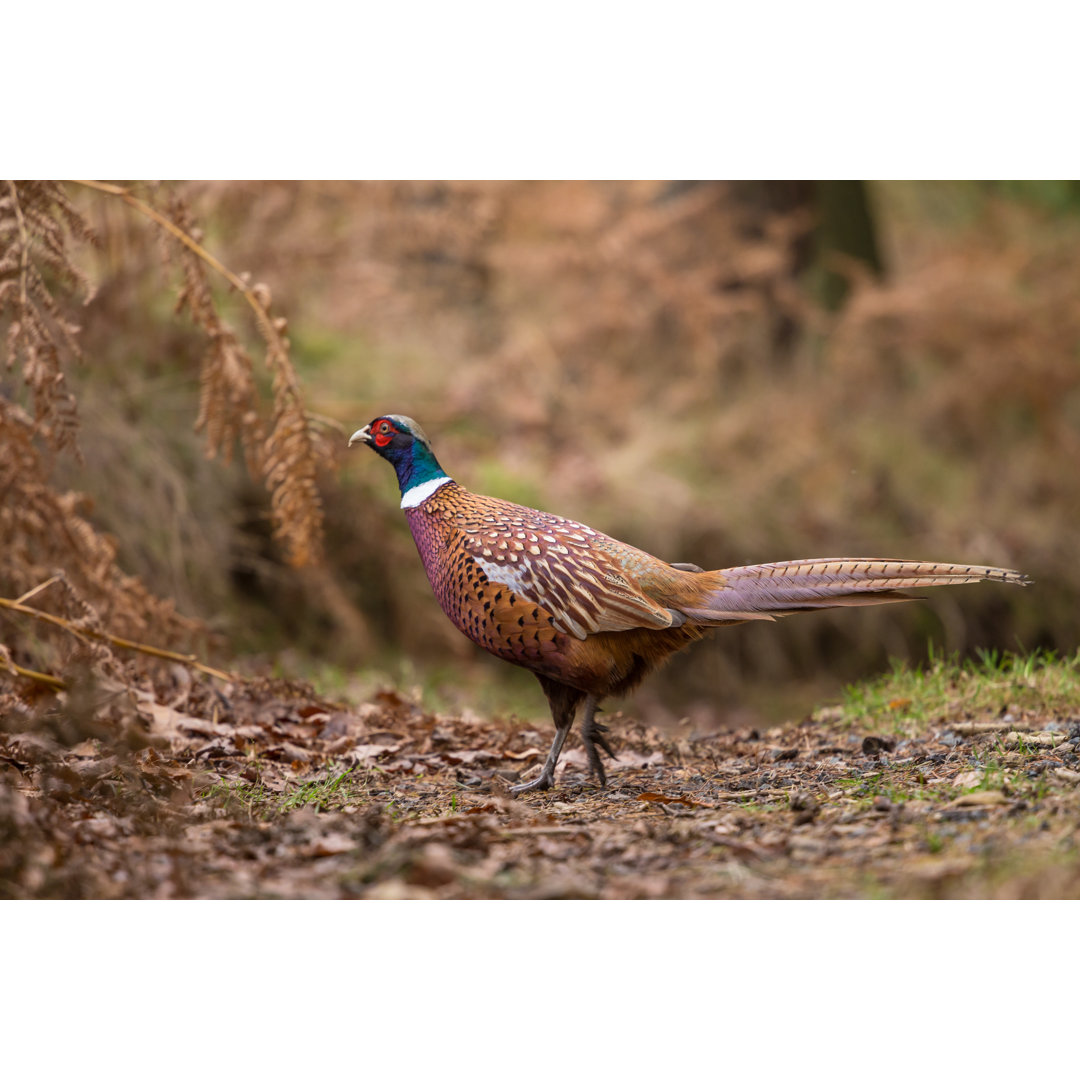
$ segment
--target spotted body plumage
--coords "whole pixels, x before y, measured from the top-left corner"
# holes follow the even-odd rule
[[[605,778],[599,750],[614,755],[593,715],[605,696],[625,694],[672,653],[701,638],[711,628],[831,606],[857,605],[911,599],[900,589],[988,580],[1025,585],[1023,574],[1001,568],[883,559],[809,559],[706,572],[693,564],[671,564],[577,522],[534,509],[467,491],[443,473],[420,426],[407,417],[389,413],[356,432],[349,443],[365,442],[393,464],[401,487],[403,509],[436,598],[449,619],[479,647],[535,673],[547,695],[557,733],[540,778],[512,789],[513,793],[550,788],[560,751],[581,703],[586,702],[581,733],[591,766],[602,784]]]
[[[667,564],[576,522],[468,491],[453,482],[441,487],[420,506],[404,511],[434,592],[445,614],[474,642],[495,655],[591,695],[629,691],[644,672],[642,653],[672,652],[700,636],[702,632],[686,627],[682,634],[659,636],[649,630],[670,630],[680,617],[630,584],[626,563],[672,571]],[[619,640],[619,648],[611,649],[606,634],[638,631]]]

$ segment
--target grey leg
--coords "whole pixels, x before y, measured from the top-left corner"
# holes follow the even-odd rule
[[[565,740],[573,724],[578,706],[586,694],[581,691],[538,674],[537,677],[549,702],[556,730],[556,734],[547,758],[539,777],[530,782],[510,787],[510,794],[515,796],[528,792],[546,790],[554,786],[554,772]]]
[[[584,715],[581,728],[581,734],[585,747],[590,766],[601,787],[606,787],[606,774],[597,747],[603,749],[613,761],[617,757],[605,738],[608,728],[595,722],[594,717],[599,701],[591,695],[586,698]]]
[[[529,782],[512,786],[509,790],[511,795],[516,796],[529,792],[547,790],[554,785],[554,773],[563,745],[572,725],[573,717],[572,713],[567,724],[558,728],[547,758],[539,777]]]

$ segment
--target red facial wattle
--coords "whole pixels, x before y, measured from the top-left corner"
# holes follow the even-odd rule
[[[391,442],[393,437],[398,432],[386,421],[381,421],[377,426],[373,436],[376,445],[381,448],[386,446]]]

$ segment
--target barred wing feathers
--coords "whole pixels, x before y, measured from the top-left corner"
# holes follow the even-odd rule
[[[639,585],[639,571],[656,574],[667,565],[647,554],[573,521],[493,499],[469,495],[475,505],[471,520],[460,524],[463,546],[491,580],[507,586],[519,597],[551,613],[554,627],[583,641],[590,634],[641,628],[664,629],[684,623],[686,617],[651,598]]]

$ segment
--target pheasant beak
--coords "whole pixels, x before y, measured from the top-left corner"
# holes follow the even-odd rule
[[[371,444],[373,441],[370,434],[370,424],[354,432],[349,441],[348,446],[351,447],[356,444]]]

